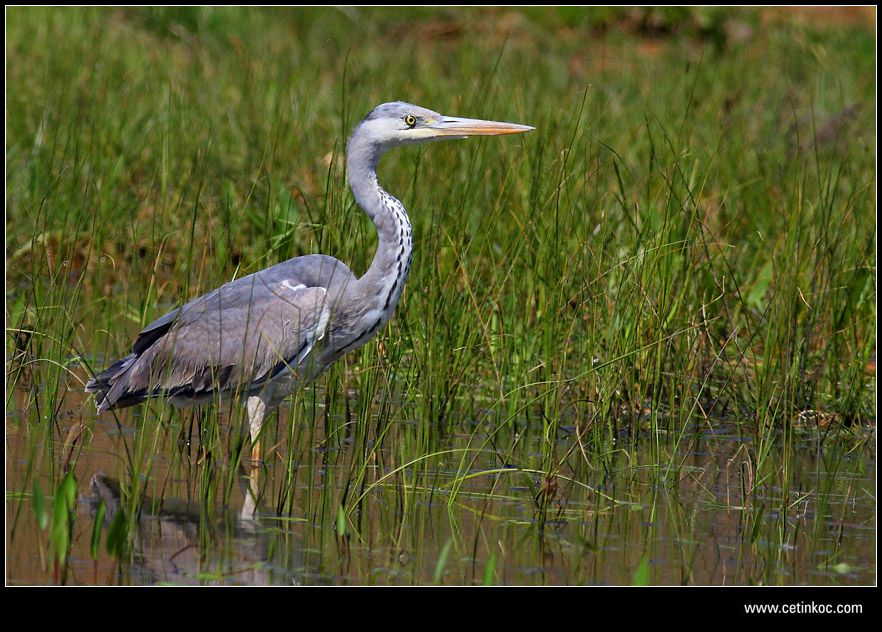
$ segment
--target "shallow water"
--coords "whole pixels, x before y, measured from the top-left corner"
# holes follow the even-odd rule
[[[88,417],[74,468],[80,488],[67,574],[54,573],[47,531],[38,529],[32,504],[34,471],[47,498],[67,456],[63,441],[89,403],[72,394],[48,439],[43,427],[20,417],[25,395],[17,392],[7,413],[7,582],[11,584],[231,584],[254,585],[362,584],[631,585],[642,560],[648,560],[648,583],[661,585],[861,585],[875,582],[875,451],[865,446],[849,454],[811,438],[794,440],[788,468],[758,471],[753,443],[733,425],[694,428],[680,436],[642,432],[637,441],[621,434],[614,458],[593,463],[590,451],[577,469],[562,464],[542,503],[543,474],[522,466],[500,466],[496,453],[471,463],[464,479],[460,454],[486,438],[483,434],[451,433],[432,446],[436,456],[408,465],[391,440],[358,471],[360,449],[353,440],[326,441],[322,424],[286,437],[291,410],[286,405],[265,446],[257,513],[252,519],[240,516],[249,497],[247,471],[217,449],[235,441],[234,424],[222,418],[211,441],[202,442],[198,418],[179,415],[158,423],[129,412],[118,419]],[[90,543],[96,507],[101,499],[107,507],[104,535],[120,503],[119,478],[126,474],[124,453],[139,451],[150,470],[140,474],[146,484],[140,514],[129,534],[130,554],[117,563],[101,544],[97,561],[92,559]],[[519,438],[519,454],[542,456],[539,432]],[[574,432],[564,428],[556,436],[561,453],[573,445]],[[669,461],[654,458],[660,445]],[[681,463],[666,475],[667,462]]]

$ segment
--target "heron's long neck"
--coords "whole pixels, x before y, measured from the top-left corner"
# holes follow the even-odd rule
[[[401,202],[382,189],[377,182],[376,169],[381,153],[372,143],[363,140],[356,131],[349,144],[347,154],[347,175],[356,200],[376,226],[379,239],[376,253],[368,271],[357,282],[362,298],[374,302],[373,309],[381,311],[383,320],[387,320],[399,299],[411,265],[413,248],[411,223]]]

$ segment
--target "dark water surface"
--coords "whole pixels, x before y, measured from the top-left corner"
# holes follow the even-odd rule
[[[321,425],[302,433],[293,452],[284,436],[289,423],[273,424],[281,440],[264,442],[265,465],[260,471],[259,510],[253,518],[241,517],[248,495],[247,469],[201,450],[198,424],[185,414],[138,426],[133,415],[87,419],[74,469],[79,485],[69,567],[63,577],[53,569],[48,531],[38,528],[32,504],[35,472],[51,509],[52,481],[60,479],[68,430],[79,420],[62,418],[51,433],[19,418],[14,404],[7,413],[7,583],[12,584],[227,584],[258,585],[361,584],[629,585],[641,581],[658,585],[863,585],[875,583],[875,451],[871,441],[850,453],[831,441],[821,444],[817,437],[791,440],[787,469],[756,464],[763,451],[733,425],[693,428],[677,438],[644,432],[641,439],[622,446],[611,459],[594,463],[588,453],[577,470],[562,466],[549,486],[539,468],[501,466],[497,456],[471,463],[465,477],[461,454],[485,437],[453,432],[434,446],[435,456],[411,463],[393,447],[356,470],[356,441],[325,441]],[[140,474],[146,484],[139,518],[131,522],[130,552],[121,563],[107,553],[104,539],[120,502],[120,478],[126,478],[125,450],[147,467]],[[101,499],[107,508],[98,560],[92,560],[91,543],[95,512]],[[541,456],[542,433],[522,437],[521,454]],[[215,449],[236,434],[222,422],[216,428]],[[574,445],[573,429],[558,432],[561,451]],[[678,468],[656,466],[659,447]],[[772,448],[767,464],[783,458],[782,448]],[[139,431],[147,440],[133,440]]]

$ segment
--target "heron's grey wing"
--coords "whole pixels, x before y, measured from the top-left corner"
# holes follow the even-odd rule
[[[250,289],[253,284],[268,286],[287,282],[288,286],[322,287],[328,290],[333,302],[340,296],[347,286],[355,280],[355,276],[344,263],[330,256],[318,254],[312,254],[293,258],[229,283],[190,302],[170,312],[147,326],[139,335],[132,348],[132,354],[140,354],[165,334],[181,319],[185,322],[198,317],[206,308],[215,310],[219,292],[224,291],[227,305],[237,298],[250,297]]]
[[[243,382],[248,378],[262,378],[258,371],[263,365],[254,361],[260,356],[267,362],[274,350],[279,357],[287,351],[278,341],[307,349],[321,336],[321,312],[316,312],[318,303],[330,304],[331,313],[355,277],[346,265],[331,256],[315,254],[293,258],[251,275],[235,280],[172,311],[147,326],[138,336],[129,355],[115,362],[88,382],[85,390],[96,394],[98,412],[132,405],[161,392],[164,383],[182,393],[191,390],[195,393]],[[287,319],[289,328],[307,337],[302,340],[297,336],[284,336],[271,328],[283,329]],[[283,315],[273,320],[272,305]],[[256,331],[261,334],[255,338],[252,324],[262,322]],[[295,297],[294,290],[313,290]],[[323,300],[317,296],[321,289],[327,290]],[[266,340],[260,347],[255,340]],[[280,372],[277,364],[272,371]]]
[[[248,390],[258,386],[287,369],[294,370],[303,363],[316,343],[324,336],[331,314],[326,288],[308,287],[285,280],[273,281],[261,275],[251,275],[249,284],[231,283],[183,307],[175,319],[144,332],[135,345],[162,329],[166,330],[138,355],[129,356],[131,361],[121,366],[99,406],[99,413],[114,405],[125,405],[121,400],[136,402],[148,397],[164,394],[193,398],[219,391]]]

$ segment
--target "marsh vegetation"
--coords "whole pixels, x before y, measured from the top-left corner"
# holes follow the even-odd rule
[[[860,9],[823,15],[776,10],[408,9],[10,8],[7,13],[6,276],[6,494],[8,583],[866,584],[875,578],[875,31]],[[264,461],[258,520],[242,523],[242,460],[249,450],[240,406],[178,411],[156,402],[99,417],[82,388],[91,374],[126,352],[140,329],[172,308],[227,281],[297,255],[325,252],[363,273],[372,257],[377,235],[346,187],[343,150],[352,126],[377,103],[401,98],[446,113],[531,124],[537,132],[502,143],[481,141],[399,150],[380,164],[380,182],[410,210],[416,243],[411,277],[394,320],[381,335],[284,405],[262,436]]]

